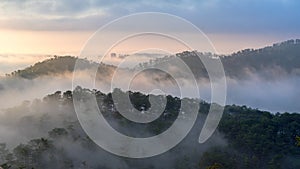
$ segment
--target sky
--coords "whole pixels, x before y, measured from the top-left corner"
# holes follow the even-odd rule
[[[183,18],[195,25],[207,35],[214,45],[218,53],[226,54],[247,48],[258,48],[278,42],[290,39],[300,38],[300,1],[296,0],[172,0],[163,1],[159,0],[119,0],[115,1],[95,0],[46,0],[42,1],[36,0],[0,0],[0,54],[37,54],[64,55],[66,54],[79,55],[80,51],[86,42],[93,34],[97,30],[102,26],[120,17],[140,12],[160,12],[175,15]],[[121,27],[119,31],[123,31]]]
[[[171,0],[120,0],[114,1],[100,0],[0,0],[0,77],[13,71],[24,68],[37,62],[43,60],[51,55],[73,55],[78,56],[87,42],[96,31],[103,26],[123,16],[144,12],[159,12],[174,15],[183,18],[193,24],[206,34],[214,46],[218,54],[229,54],[247,48],[260,48],[291,39],[300,39],[300,0]],[[126,54],[145,47],[153,45],[161,46],[167,43],[170,44],[167,52],[180,52],[180,50],[185,49],[181,44],[171,43],[161,37],[150,36],[146,37],[130,39],[119,45],[118,51]],[[298,84],[298,80],[292,83],[283,84],[288,91],[285,98],[278,94],[276,98],[287,100],[294,94],[298,94],[293,92]],[[118,34],[128,31],[125,27],[121,27],[104,35],[103,39],[115,39]],[[265,82],[262,86],[263,95],[268,96],[265,100],[269,100],[269,95],[277,91],[282,91],[282,87],[279,83],[274,89],[268,86],[269,90],[265,89]],[[260,95],[256,99],[256,92],[252,102],[246,102],[253,106],[259,98],[265,98]],[[183,30],[179,33],[185,34],[192,39],[196,37]],[[151,20],[143,20],[140,25],[151,24]],[[110,63],[120,62],[118,60],[110,60]],[[168,33],[169,27],[163,28]],[[242,94],[240,98],[247,98]],[[239,96],[238,93],[234,93],[234,96]],[[235,85],[233,89],[239,90]],[[252,88],[252,83],[247,86]],[[256,87],[254,91],[260,91]],[[262,100],[261,103],[267,103]],[[280,100],[278,102],[285,103]],[[145,52],[141,49],[140,52]]]

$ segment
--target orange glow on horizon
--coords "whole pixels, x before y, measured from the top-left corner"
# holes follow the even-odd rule
[[[84,44],[87,39],[91,36],[92,32],[62,31],[31,31],[9,30],[0,30],[0,53],[17,54],[53,54],[62,55],[67,54],[78,55],[78,53]]]
[[[0,54],[36,54],[63,55],[73,55],[78,56],[80,53],[80,51],[88,40],[93,34],[93,31],[36,31],[14,30],[10,30],[0,29]],[[273,43],[283,41],[289,39],[284,35],[277,37],[272,36],[250,35],[244,35],[234,34],[230,35],[222,34],[208,34],[208,36],[212,42],[216,49],[219,54],[228,54],[247,48],[260,48]],[[131,46],[131,44],[122,44],[118,49],[119,52],[124,53],[128,52],[129,54],[139,48],[142,50],[144,46],[148,46],[144,43],[156,43],[154,42],[141,41],[140,46]],[[174,52],[183,50],[181,49],[176,49],[176,46],[172,47]],[[115,35],[107,35],[108,38]]]

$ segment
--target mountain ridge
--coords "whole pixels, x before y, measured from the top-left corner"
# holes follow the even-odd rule
[[[272,46],[267,46],[263,48],[255,49],[246,49],[227,55],[218,55],[210,53],[203,53],[195,51],[185,51],[164,57],[151,60],[148,62],[141,63],[137,68],[147,68],[155,66],[165,66],[170,67],[173,59],[178,57],[186,63],[194,74],[196,78],[208,78],[205,66],[202,63],[198,56],[199,55],[213,59],[217,57],[220,58],[227,76],[233,78],[244,79],[249,77],[253,74],[258,74],[264,78],[271,79],[280,76],[293,75],[300,76],[300,39],[295,39],[273,44]],[[53,58],[44,60],[26,68],[21,70],[18,70],[6,75],[7,76],[19,77],[27,79],[32,79],[41,76],[53,74],[58,74],[66,72],[73,72],[76,61],[81,62],[82,67],[78,68],[81,70],[98,67],[99,72],[108,75],[117,68],[116,66],[103,63],[98,64],[98,63],[85,59],[72,56],[54,56]],[[155,74],[156,71],[152,72]]]

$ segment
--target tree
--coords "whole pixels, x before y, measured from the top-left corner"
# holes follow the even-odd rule
[[[10,169],[12,167],[6,163],[1,165],[0,164],[0,169]]]
[[[62,128],[57,128],[53,129],[53,130],[48,132],[48,133],[51,139],[52,138],[60,138],[68,135],[68,133],[66,129]]]
[[[221,169],[222,167],[222,165],[217,163],[215,163],[212,165],[207,167],[206,169]]]
[[[3,164],[5,167],[2,166],[2,168],[5,168],[3,169],[8,168],[5,166],[9,166],[6,164],[10,162],[13,160],[13,156],[9,151],[7,148],[5,143],[1,143],[0,146],[0,164]]]
[[[238,163],[237,157],[233,154],[227,151],[220,147],[217,147],[213,148],[203,154],[200,160],[200,169],[238,169],[237,163]]]
[[[295,144],[298,144],[296,145],[300,147],[300,136],[296,136],[296,139],[297,143]]]

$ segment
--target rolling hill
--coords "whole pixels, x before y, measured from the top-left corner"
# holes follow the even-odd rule
[[[264,78],[272,79],[277,78],[281,75],[293,75],[300,76],[300,40],[298,39],[296,40],[290,40],[270,46],[258,49],[247,49],[228,55],[217,55],[210,53],[203,53],[195,51],[187,51],[173,55],[164,57],[165,58],[159,58],[146,63],[141,64],[142,67],[167,67],[172,66],[172,61],[178,58],[182,59],[190,68],[196,77],[200,78],[207,77],[207,73],[205,67],[201,61],[198,56],[206,58],[212,61],[217,57],[221,59],[226,75],[227,76],[232,78],[245,79],[249,78],[253,74],[258,75]]]

